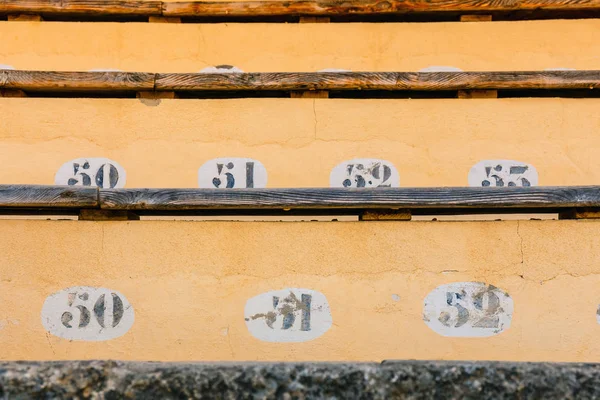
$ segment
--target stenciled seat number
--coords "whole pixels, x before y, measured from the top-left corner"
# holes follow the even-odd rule
[[[399,187],[399,175],[395,167],[390,163],[384,160],[374,159],[353,159],[339,164],[333,168],[330,174],[330,187],[362,188],[385,187]]]
[[[424,301],[423,318],[426,324],[437,333],[444,336],[461,337],[484,337],[496,335],[510,327],[514,307],[512,298],[501,290],[493,286],[478,282],[458,282],[439,286],[427,295]]]
[[[314,339],[325,333],[332,326],[332,320],[329,305],[324,295],[314,290],[292,288],[264,293],[248,300],[244,312],[247,328],[253,336],[261,340],[271,342],[301,342]]]
[[[126,333],[132,325],[134,317],[133,309],[123,295],[117,292],[102,288],[84,287],[72,287],[49,296],[46,300],[42,309],[42,322],[47,331],[62,338],[73,340],[96,341],[112,339]]]
[[[520,186],[524,187],[538,186],[538,174],[535,168],[529,164],[516,161],[506,160],[486,160],[478,163],[471,168],[468,177],[469,186],[480,187],[491,187]]]
[[[62,165],[55,176],[55,183],[60,185],[96,187],[103,188],[121,188],[125,186],[125,171],[119,164],[114,161],[104,158],[80,158],[68,162]]]
[[[226,189],[233,188],[262,188],[266,187],[267,179],[267,173],[263,164],[258,161],[247,158],[217,158],[209,161],[202,165],[198,172],[198,183],[200,188]]]

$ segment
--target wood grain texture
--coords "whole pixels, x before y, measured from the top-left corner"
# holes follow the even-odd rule
[[[122,90],[153,90],[155,75],[150,73],[108,72],[61,72],[6,70],[0,70],[0,88],[39,91],[74,91],[83,90],[94,91],[113,90],[117,91]]]
[[[99,203],[98,198],[98,189],[89,187],[57,186],[25,185],[0,185],[0,208],[58,208],[62,209],[69,208],[89,208],[98,207]]]
[[[162,1],[130,0],[0,0],[0,13],[6,14],[33,13],[50,14],[104,16],[141,16],[160,15],[162,12]]]
[[[306,15],[321,16],[409,14],[413,13],[486,12],[520,10],[533,11],[538,10],[577,11],[592,10],[600,8],[600,0],[450,0],[367,0],[363,1],[239,1],[219,2],[163,2],[163,15],[188,17],[209,16],[245,17],[252,16],[301,16]]]
[[[541,208],[596,207],[600,206],[600,186],[581,186],[576,187],[482,188],[393,188],[359,189],[320,188],[310,189],[233,189],[229,190],[207,189],[100,189],[100,201],[102,209],[127,210],[197,210],[220,209],[317,209],[321,208],[334,209],[396,208],[401,209],[446,208]]]
[[[170,2],[139,0],[0,0],[0,13],[7,14],[37,13],[42,14],[66,15],[107,16],[145,16],[158,15],[182,17],[245,17],[268,16],[333,16],[356,15],[388,15],[444,13],[484,13],[521,10],[526,11],[583,11],[600,9],[600,0],[413,0],[390,0],[334,1],[228,1],[216,2],[204,1]]]
[[[593,89],[600,87],[600,71],[539,71],[507,72],[436,72],[430,73],[390,72],[274,73],[225,73],[156,74],[133,72],[68,72],[0,70],[0,88],[36,91],[75,91],[79,90],[96,91],[121,91],[125,90],[146,91],[242,91],[246,90],[259,91],[285,91],[362,90],[419,91],[489,90],[546,89],[564,90]]]
[[[424,91],[449,90],[524,89],[592,89],[600,87],[600,71],[523,71],[521,72],[437,72],[427,73],[405,72],[339,72],[317,73],[246,73],[212,74],[197,73],[191,74],[157,74],[156,83],[156,90],[198,91],[207,90],[278,90],[282,91],[315,90],[403,90]]]

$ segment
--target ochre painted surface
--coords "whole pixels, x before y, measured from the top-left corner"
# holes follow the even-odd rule
[[[596,362],[600,361],[600,326],[595,319],[600,297],[600,221],[416,222],[266,222],[262,223],[133,221],[129,222],[46,221],[0,221],[0,297],[0,343],[2,360],[114,359],[178,361],[226,360],[295,361],[302,360],[467,359],[575,361]],[[422,322],[423,299],[438,285],[467,281],[482,282],[496,286],[510,295],[515,305],[510,328],[495,336],[484,338],[456,338],[439,336]],[[39,313],[47,296],[69,287],[86,285],[107,288],[122,293],[135,309],[135,323],[124,336],[105,342],[70,341],[45,333]],[[292,287],[313,289],[327,296],[334,325],[320,337],[304,343],[272,343],[256,340],[246,329],[244,318],[245,301],[262,293]]]
[[[600,20],[564,20],[466,23],[416,23],[288,24],[194,24],[124,23],[0,22],[0,64],[8,64],[18,69],[53,70],[121,69],[128,71],[163,72],[196,72],[208,66],[227,64],[236,66],[247,72],[280,71],[315,71],[327,68],[349,69],[356,71],[415,71],[431,66],[450,66],[468,70],[540,70],[551,68],[597,69],[600,50]]]
[[[537,169],[540,185],[580,185],[600,183],[600,99],[518,99],[474,100],[445,99],[431,100],[284,99],[176,100],[162,100],[158,106],[148,106],[136,99],[69,99],[11,98],[0,100],[2,115],[0,122],[0,183],[53,184],[55,174],[63,163],[81,157],[106,157],[120,164],[127,173],[126,187],[198,187],[198,170],[206,161],[220,157],[247,157],[263,162],[268,174],[267,187],[328,187],[331,169],[343,161],[358,158],[378,158],[391,162],[400,174],[400,186],[467,186],[469,169],[483,159],[506,159],[529,163]]]

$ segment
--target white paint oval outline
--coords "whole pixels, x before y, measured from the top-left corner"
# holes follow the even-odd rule
[[[365,186],[360,186],[365,188],[374,187],[400,187],[400,181],[399,173],[393,164],[386,160],[371,158],[356,158],[358,159],[347,160],[342,162],[334,167],[330,173],[330,187],[350,187],[355,188],[363,182],[357,176],[361,176],[364,182]],[[379,168],[378,174],[378,178],[369,173],[370,177],[364,178],[363,170],[369,171],[377,167]],[[385,169],[383,172],[381,169],[387,167],[390,169],[390,176],[384,180]],[[380,182],[377,186],[373,183],[376,179]],[[350,181],[350,185],[346,184]]]
[[[117,338],[128,332],[133,325],[135,318],[133,307],[124,295],[117,291],[99,287],[76,286],[64,289],[48,296],[44,302],[41,313],[41,322],[47,332],[67,340],[90,341],[104,341]],[[115,295],[122,303],[122,316],[116,316],[113,312],[118,305]],[[98,304],[103,304],[102,318],[98,316]],[[112,310],[106,303],[113,303]],[[87,321],[84,327],[79,326]],[[103,295],[104,301],[100,302]]]
[[[312,289],[294,288],[286,288],[262,293],[248,300],[244,309],[244,318],[248,331],[256,338],[262,341],[286,343],[295,342],[304,342],[316,339],[326,333],[332,326],[332,317],[329,304],[324,294]]]
[[[446,337],[490,337],[505,331],[510,327],[514,310],[514,302],[508,293],[494,286],[479,282],[457,282],[438,286],[424,298],[423,313],[423,319],[426,325],[435,332]]]
[[[123,188],[126,183],[126,173],[123,167],[115,161],[102,157],[93,157],[87,158],[83,157],[68,161],[59,168],[55,175],[55,184],[59,185],[80,186],[98,187],[97,182],[97,178],[102,180],[103,188]],[[103,176],[108,173],[110,175],[115,169],[118,175],[115,186],[111,186],[110,179],[107,187]],[[97,174],[102,173],[100,177]],[[88,186],[88,177],[90,183]],[[108,166],[112,166],[114,170]],[[84,175],[87,175],[87,179]]]
[[[252,188],[265,188],[267,184],[267,171],[263,164],[259,161],[251,158],[229,157],[222,157],[210,160],[204,163],[198,170],[198,186],[201,188],[223,189],[229,187],[232,178],[234,183],[233,188],[247,188],[248,181],[249,167],[248,163],[252,163]],[[238,182],[243,182],[243,185],[239,185]],[[219,165],[223,166],[219,171]]]
[[[491,160],[483,160],[472,166],[468,174],[468,182],[470,187],[523,186],[521,187],[537,186],[539,181],[539,176],[535,167],[531,164],[513,160],[507,160],[493,159]],[[524,167],[527,171],[521,171]],[[500,171],[497,167],[501,167]],[[502,185],[499,184],[501,180]]]

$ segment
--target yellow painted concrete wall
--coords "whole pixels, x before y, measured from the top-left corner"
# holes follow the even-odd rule
[[[360,157],[380,158],[390,161],[399,170],[401,186],[466,186],[469,169],[481,159],[511,159],[532,164],[538,171],[540,185],[573,185],[596,184],[600,183],[600,132],[599,99],[395,100],[293,99],[173,100],[164,100],[157,106],[149,106],[136,99],[74,99],[0,98],[0,124],[0,183],[54,184],[54,174],[64,162],[81,157],[108,157],[123,166],[127,174],[127,187],[198,187],[198,168],[206,161],[219,157],[249,157],[261,161],[268,171],[268,187],[328,187],[330,170],[342,161]]]
[[[600,50],[600,20],[552,20],[537,21],[466,23],[411,23],[295,24],[194,24],[17,22],[0,22],[0,64],[7,64],[19,69],[46,70],[82,70],[115,68],[130,71],[165,72],[196,72],[207,66],[226,64],[234,65],[248,72],[281,71],[314,71],[326,68],[350,69],[356,71],[415,71],[430,66],[452,66],[467,70],[538,70],[561,67],[581,69],[597,69]]]
[[[1,360],[31,359],[232,360],[336,360],[431,359],[600,361],[600,327],[595,314],[600,300],[600,267],[597,262],[600,245],[600,221],[418,222],[316,222],[306,223],[164,222],[0,221],[0,294]],[[475,281],[495,285],[508,293],[515,302],[511,328],[495,336],[486,338],[452,338],[439,335],[424,325],[422,313],[424,297],[438,285],[461,281]],[[98,286],[121,292],[135,309],[135,323],[123,337],[103,342],[67,341],[44,331],[40,314],[46,295],[77,285]],[[247,300],[263,292],[293,287],[314,289],[324,294],[329,302],[334,325],[321,337],[302,343],[267,343],[254,338],[245,327],[244,306]]]

